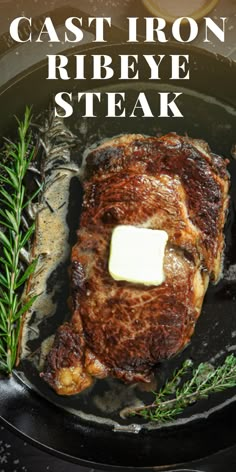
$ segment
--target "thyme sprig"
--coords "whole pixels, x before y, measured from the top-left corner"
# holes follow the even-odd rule
[[[163,388],[158,393],[153,392],[155,396],[154,401],[149,405],[131,408],[127,408],[125,412],[126,416],[131,415],[138,415],[149,421],[154,421],[160,423],[171,422],[189,406],[200,400],[207,399],[211,394],[221,392],[230,388],[236,387],[236,358],[233,354],[226,357],[225,361],[220,366],[216,367],[208,363],[201,363],[197,368],[193,369],[191,361],[186,361],[181,368],[175,372],[171,380],[167,381]],[[183,378],[187,372],[191,373],[191,378],[183,383]]]
[[[28,206],[36,196],[40,189],[37,189],[35,193],[29,197],[27,194],[24,180],[28,169],[35,153],[35,148],[32,144],[32,136],[30,131],[31,113],[29,108],[27,108],[22,122],[17,120],[18,126],[18,142],[7,141],[7,145],[2,153],[0,165],[0,370],[9,373],[12,371],[16,360],[21,321],[21,319],[24,314],[34,302],[35,297],[28,298],[24,303],[21,296],[23,287],[27,280],[34,271],[37,261],[33,260],[26,268],[21,262],[21,253],[29,248],[30,239],[35,229],[34,223],[30,225],[25,225],[25,212]]]

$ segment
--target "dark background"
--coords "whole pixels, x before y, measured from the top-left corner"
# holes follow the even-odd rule
[[[112,16],[113,22],[117,27],[122,27],[125,17],[134,15],[137,16],[144,16],[148,14],[143,7],[141,0],[33,0],[20,0],[14,1],[0,0],[0,36],[8,31],[10,22],[13,18],[24,15],[31,16],[40,15],[59,7],[71,7],[78,8],[92,16],[101,15]],[[18,437],[12,432],[1,426],[0,429],[0,472],[65,472],[85,472],[89,470],[79,466],[67,463],[35,448],[24,440]],[[223,44],[213,40],[212,43],[202,44],[203,33],[200,26],[200,33],[195,43],[198,47],[203,47],[215,53],[219,53],[236,61],[236,0],[220,0],[216,8],[212,11],[211,16],[215,20],[221,16],[228,17],[227,24],[227,41]],[[200,461],[186,469],[176,469],[180,471],[221,472],[225,471],[230,472],[236,471],[236,447],[222,453],[220,453],[204,461]],[[19,56],[19,61],[23,61],[23,54],[26,60],[30,62],[30,49],[28,58],[19,50],[14,52]],[[8,71],[1,69],[1,75]]]

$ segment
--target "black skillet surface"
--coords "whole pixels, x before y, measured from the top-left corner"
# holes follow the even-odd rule
[[[166,467],[201,458],[228,447],[236,443],[236,433],[232,419],[236,411],[236,392],[232,390],[215,396],[188,409],[183,418],[170,425],[161,427],[146,425],[138,432],[140,425],[133,427],[134,420],[124,421],[119,417],[119,409],[106,406],[103,412],[94,399],[115,396],[123,396],[128,387],[114,381],[101,381],[96,383],[94,388],[74,398],[59,398],[41,382],[35,369],[28,363],[24,363],[15,373],[12,379],[1,381],[0,398],[0,412],[5,421],[36,443],[67,459],[89,466],[137,468]],[[182,91],[183,95],[178,102],[185,118],[141,118],[104,119],[104,103],[97,110],[98,119],[81,119],[76,103],[74,114],[66,123],[79,137],[77,150],[74,154],[74,159],[81,159],[81,154],[86,147],[97,142],[101,139],[121,133],[137,132],[152,134],[174,131],[205,139],[216,153],[229,157],[231,149],[235,143],[236,115],[236,98],[235,93],[236,63],[191,47],[191,81],[182,80],[171,84],[174,91]],[[231,205],[226,230],[226,254],[223,280],[216,286],[209,287],[200,319],[190,345],[178,356],[160,367],[158,376],[162,381],[187,358],[192,358],[196,365],[202,361],[221,362],[226,354],[236,351],[236,276],[233,267],[236,263],[236,250],[233,242],[236,233],[235,214],[236,192],[236,163],[232,160],[229,166],[232,180],[231,193]],[[162,79],[153,84],[144,80],[147,74],[144,63],[141,68],[141,77],[139,83],[121,83],[116,73],[112,82],[102,89],[100,82],[83,82],[76,84],[73,80],[65,82],[46,81],[46,67],[42,64],[18,78],[1,91],[0,104],[5,113],[0,119],[1,134],[9,133],[13,125],[12,114],[20,116],[23,112],[26,104],[33,104],[35,116],[46,109],[52,94],[64,90],[76,92],[91,89],[98,91],[126,91],[127,110],[132,109],[138,91],[145,91],[156,113],[158,109],[157,92],[172,89],[167,86],[169,67],[164,68]],[[126,45],[109,46],[92,50],[92,54],[101,53],[112,55],[115,62],[118,54],[187,54],[187,48],[174,45],[163,46],[149,45]],[[49,334],[62,320],[63,315],[58,311],[57,317],[46,327]],[[82,195],[75,182],[72,187],[71,202]],[[147,401],[150,395],[137,391],[137,395]],[[71,74],[73,77],[73,56],[71,62]],[[89,77],[91,63],[86,71]]]

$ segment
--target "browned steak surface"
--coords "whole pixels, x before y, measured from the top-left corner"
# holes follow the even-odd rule
[[[59,394],[76,394],[91,384],[92,378],[110,375],[129,381],[149,381],[153,368],[158,362],[175,354],[189,342],[199,315],[209,280],[217,281],[220,277],[224,242],[223,230],[228,202],[229,179],[225,161],[220,157],[212,154],[204,142],[170,134],[160,138],[144,137],[140,135],[125,135],[106,142],[91,152],[87,157],[84,172],[84,202],[77,243],[72,249],[71,282],[71,302],[73,314],[71,324],[60,328],[52,350],[48,356],[43,376]],[[165,282],[157,287],[115,281],[108,272],[108,262],[112,230],[119,224],[166,230],[169,237],[164,260]],[[63,363],[60,360],[60,348],[63,344]],[[70,345],[77,344],[72,355]],[[68,344],[68,352],[64,347]]]

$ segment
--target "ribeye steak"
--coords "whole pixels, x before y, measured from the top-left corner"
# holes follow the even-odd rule
[[[102,378],[110,375],[129,382],[138,381],[148,382],[155,367],[159,361],[169,358],[181,350],[189,341],[200,313],[204,297],[209,281],[217,282],[221,275],[224,240],[223,231],[228,204],[229,177],[226,168],[227,163],[220,157],[212,153],[204,141],[196,140],[171,133],[160,138],[137,135],[124,135],[107,141],[92,151],[87,157],[84,172],[84,199],[77,244],[72,248],[71,267],[71,297],[72,319],[58,329],[53,346],[47,357],[43,377],[60,395],[76,394],[92,384],[93,377]],[[147,286],[114,280],[108,273],[109,250],[112,231],[116,225],[128,225],[165,230],[169,237],[164,259],[165,281],[161,286]]]

